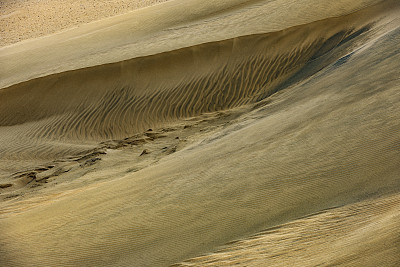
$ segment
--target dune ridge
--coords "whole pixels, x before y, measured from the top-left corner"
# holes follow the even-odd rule
[[[337,16],[342,16],[381,2],[381,0],[359,0],[350,2],[346,0],[331,2],[315,0],[299,0],[295,1],[277,0],[273,1],[259,0],[227,0],[213,1],[191,0],[174,0],[150,7],[94,22],[80,27],[55,34],[21,42],[10,46],[0,48],[0,59],[3,63],[0,67],[0,88],[8,87],[21,82],[52,74],[126,60],[134,58],[152,55],[209,42],[214,42],[246,35],[257,34],[280,31],[291,27],[310,23],[315,21]],[[390,2],[396,3],[396,0],[385,0],[383,10],[389,11]]]
[[[67,155],[74,155],[90,148],[97,142],[109,139],[118,139],[180,119],[220,110],[224,110],[259,101],[274,93],[288,79],[306,68],[309,73],[302,75],[300,80],[305,79],[326,65],[336,60],[353,49],[356,38],[372,38],[365,34],[382,13],[378,8],[376,16],[371,19],[367,17],[372,11],[363,11],[340,18],[333,18],[291,28],[279,32],[246,36],[184,48],[160,54],[42,77],[0,90],[0,101],[8,103],[0,107],[0,125],[4,127],[0,134],[5,142],[2,146],[1,158],[14,165],[20,164],[15,159],[38,163]],[[7,127],[18,129],[17,134]],[[336,49],[334,55],[331,49]]]
[[[324,266],[329,264],[333,265],[372,266],[397,266],[400,262],[400,233],[398,227],[400,223],[400,215],[398,211],[400,206],[400,195],[391,195],[389,196],[328,210],[294,221],[266,231],[250,238],[230,243],[216,253],[195,258],[172,266],[285,266],[292,265],[313,266],[320,265]]]

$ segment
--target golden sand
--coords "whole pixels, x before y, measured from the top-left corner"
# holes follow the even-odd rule
[[[196,266],[282,266],[295,265],[396,266],[400,264],[399,249],[400,123],[399,84],[400,3],[394,0],[382,1],[247,0],[220,1],[174,0],[83,25],[61,32],[0,48],[0,204],[0,261],[9,266],[165,266],[173,264]],[[122,7],[117,0],[108,5]]]

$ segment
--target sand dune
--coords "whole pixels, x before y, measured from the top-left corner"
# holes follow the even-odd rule
[[[322,56],[336,46],[346,44],[347,40],[368,29],[368,25],[353,29],[338,26],[331,31],[325,28],[313,38],[304,34],[312,28],[322,28],[318,25],[309,25],[280,33],[247,36],[188,48],[152,56],[43,77],[3,89],[0,93],[8,105],[2,107],[2,117],[0,123],[6,127],[57,116],[64,117],[32,135],[37,138],[44,137],[75,137],[104,139],[117,138],[141,131],[160,122],[167,122],[172,119],[194,116],[202,113],[225,109],[261,100],[271,94],[276,86],[301,69],[308,62]],[[45,106],[32,105],[31,103],[39,103],[45,96]],[[283,48],[274,47],[278,39]],[[341,57],[339,52],[335,57]]]
[[[244,36],[221,41],[208,43],[154,55],[42,77],[2,89],[0,93],[1,101],[8,104],[0,107],[0,124],[4,126],[17,126],[17,133],[7,128],[1,133],[2,140],[7,140],[0,155],[17,167],[21,169],[21,160],[28,159],[30,164],[77,153],[87,149],[96,141],[111,139],[118,139],[182,118],[199,115],[203,113],[227,109],[262,100],[277,90],[278,86],[302,69],[309,68],[311,72],[303,76],[309,75],[354,49],[356,37],[363,38],[373,23],[385,14],[380,7],[336,19],[332,18],[272,33]],[[54,142],[67,140],[67,145],[60,144],[55,150]],[[372,12],[377,15],[371,18],[367,16]],[[79,144],[74,144],[74,140],[79,140]],[[311,61],[315,66],[310,68]]]
[[[0,60],[3,64],[0,68],[0,89],[5,87],[42,76],[109,63],[118,62],[136,57],[152,55],[209,42],[218,41],[246,35],[280,31],[298,25],[305,24],[335,16],[344,15],[378,2],[379,0],[348,1],[344,0],[332,2],[313,0],[289,1],[284,0],[274,1],[242,0],[204,1],[199,0],[173,0],[163,4],[106,19],[64,32],[0,48]]]
[[[283,1],[221,1],[217,3],[175,0],[146,9],[87,25],[81,28],[0,49],[0,59],[7,63],[1,67],[0,112],[0,197],[0,261],[9,266],[110,266],[166,266],[177,263],[190,266],[215,265],[316,265],[395,266],[399,261],[398,252],[400,150],[398,133],[400,129],[399,82],[400,4],[393,1],[341,1],[330,3],[323,1]],[[135,23],[149,22],[143,29],[139,26],[132,28]],[[242,240],[226,246],[221,252],[221,246],[238,239]],[[186,14],[177,12],[190,6],[191,10]],[[130,36],[123,35],[129,30],[136,29]],[[159,21],[151,22],[156,15]]]
[[[324,211],[319,214],[293,221],[248,239],[236,241],[217,253],[189,260],[176,266],[288,266],[300,265],[302,266],[335,265],[368,266],[395,266],[400,264],[400,233],[398,227],[400,223],[399,219],[399,195],[396,195]]]

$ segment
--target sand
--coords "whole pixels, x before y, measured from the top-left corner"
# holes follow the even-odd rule
[[[70,0],[66,1],[58,0],[4,0],[0,2],[0,46],[5,46],[28,39],[40,37],[91,22],[121,14],[131,11],[167,1],[168,0],[142,0],[138,1],[126,0],[84,0]]]
[[[398,228],[400,217],[398,211],[400,207],[399,196],[394,195],[332,209],[322,211],[318,214],[295,220],[271,229],[250,238],[234,242],[216,253],[188,260],[175,266],[293,266],[297,265],[308,266],[324,266],[328,264],[339,266],[343,265],[358,266],[394,266],[399,263],[400,243],[400,232]]]
[[[237,263],[243,266],[315,265],[394,266],[400,264],[398,230],[399,223],[400,153],[398,133],[400,129],[399,84],[400,4],[396,1],[262,1],[223,1],[175,0],[76,27],[62,32],[0,48],[0,88],[0,176],[0,261],[9,266],[167,266],[172,264],[230,266]]]

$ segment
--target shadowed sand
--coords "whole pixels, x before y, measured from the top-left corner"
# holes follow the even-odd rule
[[[398,207],[400,183],[400,143],[399,44],[400,40],[399,3],[395,1],[361,1],[313,2],[306,6],[304,1],[222,1],[218,3],[176,0],[62,33],[0,49],[0,58],[7,62],[0,70],[2,76],[0,97],[0,130],[1,202],[0,207],[0,260],[11,266],[73,266],[77,265],[164,266],[180,262],[184,265],[220,265],[299,264],[304,266],[342,264],[395,266],[398,262]],[[165,25],[150,22],[129,36],[123,35],[134,24],[128,17],[134,15],[136,22],[157,16]],[[192,7],[190,14],[177,13],[187,5]],[[327,250],[325,242],[334,242],[337,249]],[[211,254],[225,244],[238,240],[221,251]],[[44,39],[52,50],[45,54]],[[272,19],[288,17],[277,25]],[[22,62],[33,63],[27,72]],[[121,26],[119,31],[115,31],[114,24]],[[84,42],[87,46],[76,50]]]

